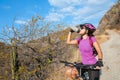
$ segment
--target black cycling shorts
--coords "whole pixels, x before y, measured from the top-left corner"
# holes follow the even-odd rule
[[[89,69],[91,70],[85,69],[81,69],[81,76],[83,79],[84,80],[100,80],[100,70],[94,69]]]

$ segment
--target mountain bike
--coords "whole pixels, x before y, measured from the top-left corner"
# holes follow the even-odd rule
[[[98,75],[91,73],[92,70],[96,71],[100,71],[99,70],[94,68],[96,68],[96,65],[84,65],[81,63],[73,62],[73,63],[65,61],[60,61],[60,63],[64,63],[65,66],[70,67],[75,67],[77,69],[78,73],[74,80],[77,79],[78,79],[82,80],[80,79],[85,80],[99,80],[99,75]],[[90,75],[94,75],[98,76],[97,77],[93,79],[93,77],[92,79]],[[94,76],[94,77],[95,77],[96,76]]]

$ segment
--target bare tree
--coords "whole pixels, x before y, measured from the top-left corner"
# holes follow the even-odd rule
[[[22,45],[28,42],[28,41],[32,41],[33,40],[44,36],[47,35],[47,31],[48,33],[50,23],[44,21],[44,18],[43,18],[39,16],[35,16],[37,17],[32,17],[32,19],[31,20],[26,22],[26,24],[17,26],[18,27],[14,26],[14,22],[13,25],[11,27],[5,26],[3,30],[1,34],[0,32],[0,39],[1,41],[6,43],[10,45],[11,47],[10,57],[11,67],[12,76],[12,80],[19,80],[17,72],[18,70],[17,71],[18,67],[17,69],[18,65],[17,67],[18,63],[16,62],[18,61],[17,57],[18,59],[17,55],[18,55],[17,51],[17,47],[20,45]],[[29,47],[31,46],[26,45]]]
[[[52,38],[51,33],[53,33],[59,31],[63,29],[63,26],[59,24],[53,24],[49,22],[46,22],[45,19],[39,16],[35,16],[37,17],[32,17],[32,19],[28,21],[25,21],[27,22],[23,25],[20,25],[16,27],[14,24],[14,23],[13,21],[13,25],[9,27],[9,26],[4,27],[3,31],[4,32],[0,33],[0,39],[1,41],[6,43],[10,45],[11,47],[10,57],[11,67],[12,76],[12,80],[19,80],[18,69],[19,66],[18,65],[19,60],[18,59],[18,47],[22,45],[24,45],[30,49],[34,51],[32,52],[39,53],[37,50],[36,52],[35,49],[32,49],[34,48],[26,44],[29,41],[35,40],[39,38],[41,38],[44,42],[45,40],[43,39],[47,39],[43,37],[47,36],[48,45],[49,44],[51,44],[51,36]],[[58,39],[58,35],[57,33],[54,37],[54,39]],[[47,62],[48,61],[45,61],[49,59],[46,59],[42,62]],[[43,63],[45,64],[47,63]]]

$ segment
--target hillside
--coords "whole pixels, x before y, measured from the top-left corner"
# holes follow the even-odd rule
[[[119,29],[120,31],[120,25],[119,27],[120,23],[120,1],[118,1],[115,5],[114,4],[108,12],[107,10],[107,12],[103,17],[99,23],[99,24],[98,28],[100,32],[102,32],[106,30],[107,29]]]
[[[55,71],[60,67],[59,60],[64,59],[64,60],[69,58],[70,55],[66,55],[72,50],[69,51],[69,48],[71,47],[67,47],[66,43],[65,45],[66,38],[67,37],[63,35],[66,35],[66,30],[64,31],[55,33],[40,39],[33,41],[28,42],[26,45],[20,47],[18,51],[18,56],[19,54],[18,58],[20,63],[19,68],[20,68],[24,69],[20,71],[20,76],[23,77],[21,76],[26,76],[27,80],[45,80],[51,73]],[[25,78],[20,78],[23,79]],[[23,72],[24,70],[24,74]],[[59,35],[60,34],[62,35]]]
[[[62,65],[58,62],[61,60],[69,60],[71,57],[73,50],[72,48],[76,46],[68,46],[66,43],[65,45],[68,32],[68,29],[65,30],[56,32],[52,34],[50,34],[46,36],[36,40],[30,41],[28,43],[17,46],[16,49],[15,53],[17,54],[17,59],[16,68],[17,74],[20,80],[43,80],[47,79],[50,75],[51,74],[57,71],[61,66]],[[11,77],[11,68],[10,66],[11,62],[10,55],[10,51],[11,47],[4,44],[5,43],[0,43],[0,62],[1,60],[0,67],[0,71],[3,73],[0,73],[0,80],[12,80]],[[9,74],[9,77],[5,77],[8,76]],[[74,38],[74,35],[73,36]]]
[[[0,80],[7,80],[11,79],[11,75],[10,64],[10,57],[9,53],[10,51],[10,47],[4,43],[0,42]],[[7,77],[6,78],[6,76],[7,76]]]

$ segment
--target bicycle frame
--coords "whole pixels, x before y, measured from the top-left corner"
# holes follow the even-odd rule
[[[73,63],[65,61],[60,61],[60,63],[64,63],[66,67],[67,66],[68,66],[72,67],[70,66],[76,67],[77,71],[78,70],[78,74],[77,78],[83,78],[83,80],[89,80],[88,72],[86,70],[83,74],[82,72],[82,69],[90,70],[95,69],[96,66],[92,65],[84,65],[80,63],[74,62]],[[84,77],[81,75],[84,74]],[[78,68],[79,68],[80,69],[78,69]]]

